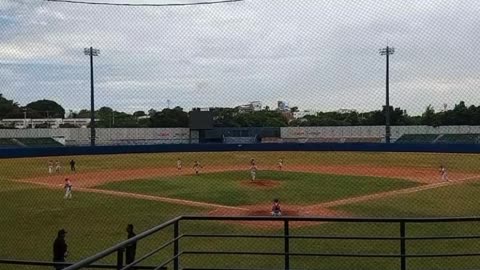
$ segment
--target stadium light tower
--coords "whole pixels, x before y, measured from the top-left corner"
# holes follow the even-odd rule
[[[395,51],[393,47],[389,47],[388,44],[386,47],[379,50],[380,55],[385,56],[386,56],[386,102],[385,115],[386,121],[385,126],[386,124],[385,137],[385,141],[387,144],[390,143],[391,132],[390,121],[390,112],[389,91],[389,55],[392,55]]]
[[[91,146],[95,146],[95,139],[96,135],[95,128],[95,120],[94,99],[94,82],[93,61],[93,56],[97,56],[101,53],[99,49],[95,49],[92,47],[89,48],[85,48],[84,50],[84,54],[89,56],[90,58],[90,73],[91,95],[90,94],[91,101],[91,110],[90,114],[91,118],[90,126],[91,132]]]

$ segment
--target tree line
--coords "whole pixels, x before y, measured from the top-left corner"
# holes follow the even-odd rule
[[[215,127],[274,127],[297,126],[362,126],[385,125],[386,109],[363,112],[350,111],[346,112],[319,112],[314,115],[307,115],[298,119],[292,118],[294,112],[298,111],[298,107],[292,107],[289,112],[283,112],[272,110],[267,106],[260,111],[244,112],[237,108],[226,108],[222,107],[210,108],[213,113]],[[131,113],[117,111],[109,107],[102,107],[95,111],[96,126],[101,128],[130,127],[189,127],[189,115],[182,107],[164,108],[160,110],[151,109],[147,111],[138,111]],[[406,111],[400,108],[389,107],[392,125],[425,125],[432,126],[455,125],[480,125],[480,106],[471,105],[466,107],[465,101],[461,101],[449,110],[436,111],[430,104],[422,115],[414,116],[408,115]],[[61,105],[51,100],[40,100],[32,102],[22,107],[18,103],[8,99],[0,93],[0,119],[15,118],[90,118],[90,110],[84,109],[76,112],[72,111],[67,112]],[[60,127],[77,127],[72,125],[65,124]]]

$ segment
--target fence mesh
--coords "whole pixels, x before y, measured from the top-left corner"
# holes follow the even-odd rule
[[[176,217],[184,215],[270,217],[280,211],[282,217],[346,217],[403,218],[477,216],[480,212],[476,197],[480,190],[480,162],[476,153],[480,139],[479,55],[474,50],[480,39],[480,4],[474,1],[388,1],[230,0],[224,1],[150,0],[1,0],[0,7],[0,154],[0,269],[46,269],[54,266],[15,265],[19,260],[76,262]],[[405,239],[406,265],[401,262],[402,249],[399,223],[313,222],[291,221],[287,233],[283,221],[220,221],[190,220],[181,222],[177,237],[173,225],[126,247],[123,260],[150,255],[138,265],[156,267],[164,262],[168,269],[376,269],[465,269],[480,268],[478,222],[444,223],[407,223],[405,237],[445,237],[441,239]],[[400,152],[348,152],[341,145],[365,145],[374,150],[390,143]],[[308,150],[322,143],[327,151],[268,151],[285,144],[294,144],[289,150]],[[97,262],[119,268],[116,252]],[[97,149],[115,147],[125,153],[93,155]],[[383,258],[334,256],[338,253],[354,255],[384,254]],[[237,145],[239,151],[217,151],[221,145]],[[460,146],[474,154],[445,153]],[[419,153],[428,146],[446,151],[438,153]],[[359,237],[393,238],[373,241]],[[142,153],[152,146],[159,153]],[[404,154],[403,147],[419,150]],[[413,257],[439,254],[437,258]],[[198,145],[209,147],[195,153]],[[179,262],[169,260],[178,254]]]

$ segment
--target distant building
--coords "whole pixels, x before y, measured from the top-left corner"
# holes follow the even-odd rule
[[[0,121],[0,124],[6,127],[11,127],[19,129],[28,128],[58,128],[62,125],[70,125],[78,127],[87,127],[90,123],[90,118],[45,118],[41,119],[23,118],[24,119],[20,118],[16,119],[4,119]]]
[[[342,113],[342,114],[345,113],[351,113],[356,111],[357,110],[347,109],[340,109],[335,112]]]
[[[277,110],[283,112],[288,111],[290,110],[287,102],[285,101],[278,101]]]
[[[262,109],[262,103],[259,101],[252,101],[245,105],[242,105],[235,107],[240,110],[238,111],[242,113],[248,112],[261,111]]]
[[[303,111],[294,112],[293,114],[293,117],[296,119],[302,118],[308,115],[318,115],[316,114],[320,111],[312,110],[305,110]]]

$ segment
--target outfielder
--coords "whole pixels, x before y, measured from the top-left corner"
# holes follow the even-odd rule
[[[54,165],[52,160],[51,159],[48,163],[48,170],[49,174],[52,174],[53,172],[53,165]]]
[[[69,179],[67,178],[66,177],[64,186],[65,192],[64,200],[65,199],[71,199],[72,197],[72,185]]]
[[[196,175],[199,175],[200,171],[201,167],[202,169],[203,167],[200,163],[199,161],[195,161],[195,163],[193,167],[195,171]]]
[[[449,182],[447,181],[449,181],[448,176],[447,170],[445,166],[441,165],[440,168],[440,172],[441,180]]]

